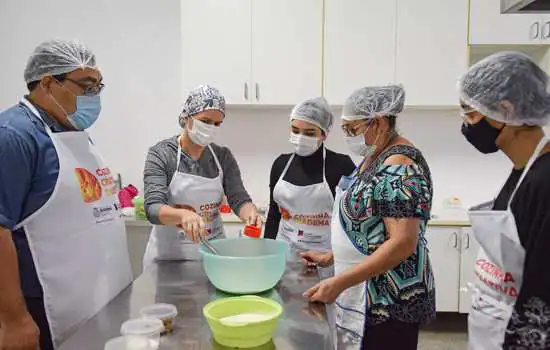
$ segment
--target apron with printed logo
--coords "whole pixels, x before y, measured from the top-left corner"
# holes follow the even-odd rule
[[[181,156],[181,145],[178,137],[177,168],[169,186],[169,192],[168,205],[175,207],[182,206],[192,209],[204,219],[206,226],[208,240],[225,237],[223,224],[219,209],[224,193],[222,180],[223,176],[222,168],[211,146],[206,146],[213,156],[219,172],[218,177],[210,178],[179,172],[179,168]],[[147,268],[154,260],[200,260],[199,245],[188,238],[182,230],[173,226],[155,225],[152,230],[143,260],[143,269]]]
[[[120,215],[120,208],[115,180],[111,171],[105,164],[97,149],[89,140],[88,134],[82,131],[74,132],[53,133],[45,123],[46,130],[54,145],[59,162],[59,170],[57,182],[50,198],[41,208],[17,225],[16,229],[24,228],[39,279],[43,288],[45,309],[55,349],[75,331],[77,327],[92,317],[132,282],[132,275],[124,222]],[[40,114],[30,102],[23,98],[22,104],[29,108],[34,115],[43,121]]]
[[[286,241],[291,246],[291,259],[297,259],[296,253],[311,250],[324,252],[330,250],[330,225],[334,199],[325,176],[325,165],[326,151],[323,145],[323,182],[305,186],[298,186],[285,181],[284,178],[294,158],[295,154],[291,156],[273,190],[273,198],[280,208],[281,214],[277,239]],[[319,268],[319,274],[321,279],[333,276],[333,267]]]
[[[543,137],[527,164],[516,186],[509,199],[507,210],[493,210],[493,201],[479,205],[470,209],[469,215],[474,235],[481,246],[474,266],[476,279],[474,283],[473,300],[468,322],[469,344],[469,350],[493,350],[502,349],[505,334],[522,282],[525,253],[520,241],[514,216],[510,207],[514,196],[526,175],[544,147],[548,142],[548,138]]]

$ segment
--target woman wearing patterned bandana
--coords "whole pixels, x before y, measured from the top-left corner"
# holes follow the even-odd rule
[[[243,185],[238,164],[229,149],[213,143],[225,118],[225,99],[216,88],[209,86],[200,86],[192,91],[187,98],[179,120],[182,132],[178,135],[162,141],[150,148],[146,161],[144,173],[145,199],[145,209],[149,221],[155,225],[148,243],[143,263],[144,269],[155,260],[200,260],[197,243],[201,236],[212,239],[225,237],[219,206],[225,194],[232,209],[244,222],[261,227],[262,220]]]
[[[365,87],[354,92],[343,105],[342,127],[350,150],[365,159],[351,177],[342,179],[338,187],[332,217],[331,234],[332,251],[321,257],[312,255],[324,263],[335,263],[335,276],[320,282],[304,294],[312,300],[334,305],[336,317],[338,349],[382,349],[417,350],[419,325],[435,318],[435,292],[434,281],[424,235],[430,215],[433,190],[429,167],[421,153],[412,143],[397,133],[395,127],[396,115],[402,111],[406,94],[400,86],[379,87]]]

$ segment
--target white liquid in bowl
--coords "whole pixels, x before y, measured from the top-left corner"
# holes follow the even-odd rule
[[[244,313],[225,317],[219,319],[220,322],[226,325],[244,325],[252,323],[256,323],[266,321],[273,318],[274,314],[260,313]]]

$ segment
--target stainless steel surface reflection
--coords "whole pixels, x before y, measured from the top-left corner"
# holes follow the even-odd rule
[[[64,342],[58,350],[101,350],[109,339],[119,336],[121,324],[131,318],[139,317],[139,311],[142,307],[159,302],[171,303],[177,306],[179,314],[172,334],[162,337],[160,350],[194,350],[227,349],[213,341],[209,328],[202,314],[203,307],[210,301],[231,296],[215,289],[209,282],[199,261],[159,262],[146,271],[130,286],[112,301],[90,321],[78,328],[74,335]],[[332,350],[332,340],[326,317],[325,307],[321,304],[311,304],[301,294],[319,281],[316,271],[306,270],[301,263],[288,263],[286,272],[282,280],[273,290],[259,295],[273,299],[283,304],[284,312],[273,341],[253,350],[290,350],[299,349]]]

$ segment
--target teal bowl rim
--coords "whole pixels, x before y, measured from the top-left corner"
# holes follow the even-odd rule
[[[203,316],[210,322],[214,322],[228,328],[234,328],[249,327],[251,324],[237,325],[233,325],[229,326],[224,324],[218,319],[213,317],[209,314],[209,310],[219,305],[220,304],[237,301],[238,300],[244,300],[248,299],[258,301],[273,306],[275,310],[275,314],[270,319],[258,322],[254,322],[253,325],[261,325],[276,321],[281,318],[284,312],[283,308],[281,304],[274,300],[253,295],[242,295],[244,296],[229,297],[215,300],[208,303],[203,307]]]
[[[270,254],[258,256],[246,257],[227,256],[223,255],[217,255],[212,253],[208,251],[208,248],[204,247],[203,244],[200,244],[199,251],[203,256],[207,256],[211,258],[222,260],[261,260],[267,257],[274,257],[282,255],[280,254]],[[211,241],[215,248],[215,243],[218,241],[234,241],[248,239],[250,238],[222,238]],[[285,260],[286,262],[286,257],[290,250],[290,245],[286,242],[279,240],[271,240],[278,243],[275,244],[284,244],[288,250],[284,254]]]

